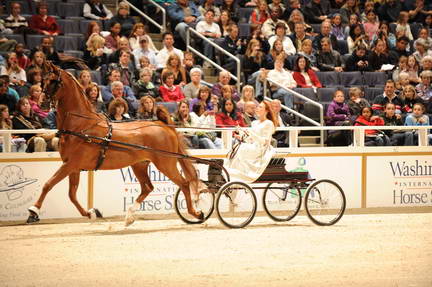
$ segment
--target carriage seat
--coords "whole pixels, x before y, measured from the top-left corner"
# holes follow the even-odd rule
[[[256,183],[284,182],[290,182],[309,181],[310,179],[309,172],[301,172],[303,171],[297,172],[293,171],[289,172],[285,169],[285,158],[272,158],[263,173],[255,182]]]

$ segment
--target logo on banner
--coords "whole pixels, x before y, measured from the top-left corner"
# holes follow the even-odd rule
[[[391,161],[389,162],[394,181],[393,196],[393,205],[422,205],[432,203],[432,164],[427,161],[423,161],[415,160],[414,162],[402,161]]]
[[[37,179],[29,178],[26,177],[22,168],[16,165],[7,165],[1,169],[0,173],[0,211],[11,211],[15,209],[20,208],[25,205],[29,204],[33,199],[33,194],[27,195],[25,193],[25,187],[34,183],[37,182]],[[0,213],[0,217],[8,217],[11,215]]]

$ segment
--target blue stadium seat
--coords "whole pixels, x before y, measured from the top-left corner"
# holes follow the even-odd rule
[[[239,26],[239,37],[249,37],[250,35],[251,25],[248,23],[240,23]]]
[[[385,85],[385,84],[388,79],[388,74],[384,72],[364,72],[364,74],[365,84],[368,86],[377,86],[377,85],[381,86]]]
[[[376,96],[381,95],[384,93],[384,88],[382,87],[366,87],[365,90],[365,99],[368,100],[369,103],[372,104]]]
[[[75,57],[81,59],[83,58],[83,54],[84,54],[82,51],[78,50],[66,50],[65,49],[64,54]]]
[[[317,71],[316,74],[321,83],[324,87],[332,87],[339,86],[340,84],[340,80],[339,75],[340,73],[335,72],[331,71],[329,72],[325,72]]]
[[[103,25],[101,21],[97,20],[93,20],[82,18],[79,23],[80,31],[82,34],[86,34],[87,33],[88,25],[91,23],[89,22],[94,22],[94,21],[98,22],[100,27],[101,27],[101,31],[103,29]]]
[[[329,88],[319,88],[317,92],[319,100],[319,102],[325,104],[325,103],[329,103],[333,100],[333,96],[335,92],[338,89],[335,87],[331,87]]]
[[[238,7],[239,22],[242,23],[249,23],[249,20],[252,13],[255,8],[249,7],[243,7],[245,8],[240,7],[239,9]]]
[[[315,101],[318,101],[318,97],[313,88],[294,88],[293,90],[298,93],[306,97]],[[305,103],[305,101],[304,100],[299,98],[300,97],[294,97],[294,102],[297,103]]]
[[[25,40],[23,34],[3,34],[5,35],[1,35],[10,40],[16,40],[17,42],[25,45]]]
[[[11,1],[7,1],[6,10],[8,16],[11,12],[11,4],[15,2],[15,3],[19,3],[21,6],[21,14],[27,14],[31,15],[35,13],[34,12],[33,7],[30,7],[29,5],[29,1],[21,0],[15,0]]]
[[[177,108],[177,103],[175,102],[158,102],[155,104],[160,105],[162,105],[167,108],[169,113],[171,114],[175,113],[175,112]]]
[[[40,45],[42,38],[46,36],[45,35],[31,34],[27,34],[26,37],[26,44],[27,48],[31,50],[32,49],[39,45]]]
[[[353,71],[355,72],[341,72],[340,75],[340,84],[343,86],[348,86],[346,87],[355,86],[359,86],[364,85],[364,79],[362,73],[358,71]]]
[[[97,83],[99,86],[102,82],[102,76],[100,71],[98,70],[92,70],[91,72],[90,70],[92,81]]]
[[[346,40],[337,40],[339,49],[339,53],[342,55],[350,54],[349,53],[348,45]]]
[[[410,26],[411,32],[414,40],[418,38],[419,32],[422,27],[422,24],[420,23],[411,23]]]
[[[58,19],[57,22],[61,28],[61,31],[65,34],[75,33],[79,33],[81,32],[80,30],[79,21],[77,21],[73,19]]]
[[[59,2],[58,4],[57,2],[57,7],[58,15],[63,18],[74,17],[78,17],[82,16],[83,10],[83,3],[69,3]]]
[[[54,42],[55,47],[58,51],[71,50],[79,50],[78,42],[76,38],[72,36],[64,35],[60,35],[55,38],[55,44]]]

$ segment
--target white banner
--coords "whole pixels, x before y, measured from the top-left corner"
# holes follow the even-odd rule
[[[42,188],[45,183],[57,170],[61,165],[61,161],[37,161],[33,162],[24,162],[0,163],[0,221],[26,220],[29,214],[27,208],[34,204],[41,194]],[[64,218],[81,217],[78,211],[70,201],[68,195],[69,184],[67,178],[55,186],[47,195],[42,207],[40,217],[45,219],[50,218]],[[82,206],[87,209],[87,173],[82,171],[77,197]]]
[[[392,207],[415,206],[432,206],[432,155],[417,157],[419,156],[368,157],[367,160],[367,207]]]

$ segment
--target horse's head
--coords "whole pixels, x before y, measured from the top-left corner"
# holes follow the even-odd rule
[[[61,69],[53,64],[52,62],[48,61],[44,64],[43,70],[44,78],[43,76],[42,83],[42,87],[43,91],[48,98],[49,98],[51,102],[55,102],[56,99],[55,96],[58,90],[61,86],[62,84],[61,73]]]

